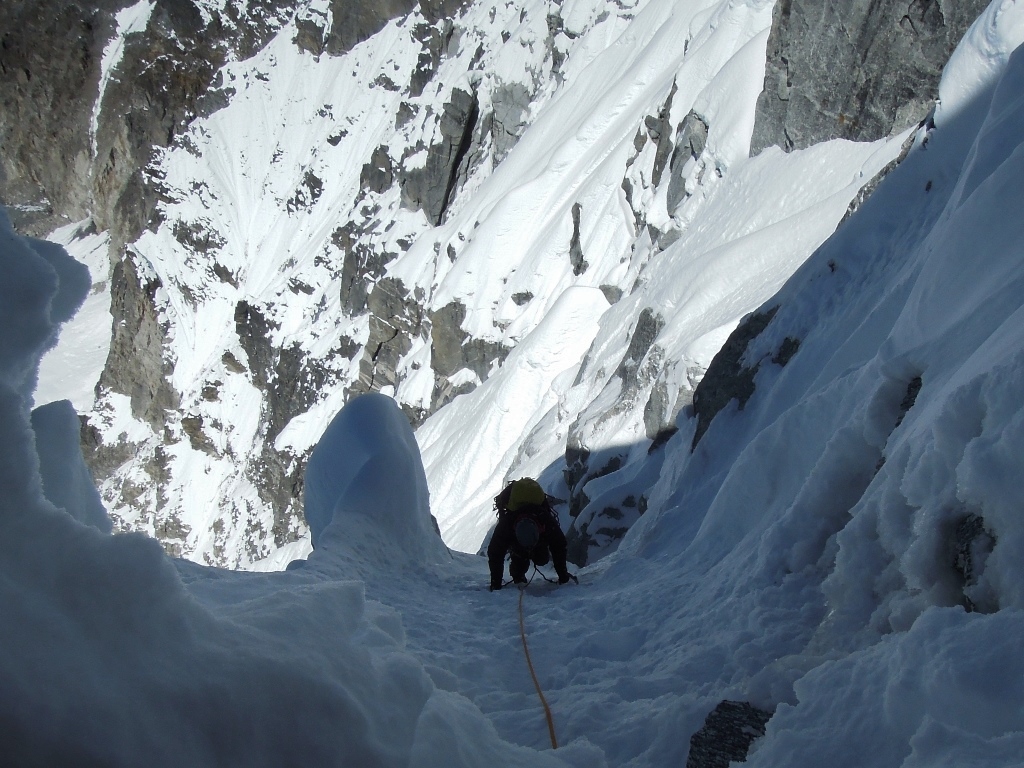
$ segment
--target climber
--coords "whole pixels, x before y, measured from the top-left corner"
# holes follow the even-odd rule
[[[531,561],[537,566],[542,566],[551,561],[558,576],[558,584],[564,584],[571,580],[578,581],[568,571],[566,565],[567,541],[545,493],[537,481],[529,477],[510,482],[494,500],[498,520],[487,549],[491,591],[499,590],[503,585],[504,562],[506,554],[511,553],[509,571],[515,585],[527,584],[526,574]]]

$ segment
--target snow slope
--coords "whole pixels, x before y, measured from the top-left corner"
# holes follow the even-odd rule
[[[652,382],[625,403],[616,370],[627,353],[632,329],[645,308],[653,308],[663,322],[652,353],[635,363],[653,368],[673,395],[691,385],[741,316],[761,305],[835,227],[858,190],[899,152],[900,138],[870,146],[838,141],[786,156],[776,149],[748,160],[755,102],[764,79],[764,47],[771,18],[771,3],[734,3],[709,6],[651,3],[634,19],[626,33],[572,77],[507,158],[454,220],[430,237],[422,237],[390,272],[411,281],[408,271],[436,241],[443,247],[468,222],[482,222],[435,289],[435,305],[457,297],[469,310],[462,327],[475,335],[512,343],[525,344],[542,316],[546,335],[591,337],[575,354],[559,348],[561,382],[529,372],[530,386],[518,370],[502,368],[483,386],[434,415],[418,432],[442,532],[453,548],[476,552],[491,523],[489,500],[509,477],[541,474],[565,454],[567,433],[576,421],[587,450],[598,451],[649,442],[642,414]],[[707,148],[689,174],[696,194],[683,201],[673,220],[664,209],[668,185],[637,178],[636,189],[651,187],[648,218],[678,237],[663,251],[651,243],[648,231],[637,232],[622,187],[622,170],[635,152],[636,115],[653,112],[675,86],[671,107],[676,123],[694,109],[710,123]],[[571,285],[622,285],[628,294],[603,314],[598,333],[569,315],[553,330],[550,309]],[[580,201],[584,208],[579,231],[590,269],[575,278],[569,260],[555,257],[569,242],[571,230],[553,237],[549,230],[571,225],[571,207]],[[649,142],[634,163],[638,177],[656,150]],[[521,291],[534,295],[523,313],[510,298]],[[556,479],[547,486],[557,497],[568,498],[568,489]],[[515,398],[514,406],[494,394],[499,388]],[[546,392],[543,400],[533,392],[534,384]]]
[[[647,511],[613,554],[580,573],[581,586],[531,583],[523,599],[531,655],[551,707],[561,748],[553,752],[520,648],[516,590],[488,593],[484,558],[445,552],[430,528],[423,470],[411,431],[392,400],[376,394],[353,401],[335,420],[311,460],[307,514],[319,533],[313,555],[278,574],[239,573],[168,559],[155,542],[137,534],[110,536],[79,522],[44,500],[28,409],[38,358],[87,291],[88,280],[58,248],[16,237],[0,217],[2,361],[0,602],[0,719],[9,753],[33,763],[437,765],[675,766],[686,761],[690,737],[722,699],[744,700],[774,714],[747,759],[751,766],[1010,766],[1024,758],[1024,672],[1018,639],[1024,631],[1024,530],[1019,479],[1024,446],[1022,293],[1024,80],[1024,9],[1007,2],[994,4],[975,26],[945,73],[942,108],[902,165],[766,304],[780,309],[747,348],[748,363],[763,359],[747,406],[722,410],[691,453],[692,418],[667,442]],[[784,367],[768,360],[785,337],[800,338],[800,348]],[[590,311],[594,303],[584,294],[566,310]]]
[[[108,235],[98,233],[87,221],[62,227],[50,235],[49,239],[59,244],[78,261],[87,267],[93,286],[83,305],[71,320],[63,326],[58,343],[44,355],[39,372],[39,382],[33,394],[35,402],[40,405],[63,399],[70,400],[79,413],[86,413],[92,408],[96,397],[95,390],[105,363],[110,341],[112,320],[110,311]]]

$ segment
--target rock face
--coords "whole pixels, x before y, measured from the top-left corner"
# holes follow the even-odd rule
[[[687,194],[683,172],[687,162],[699,158],[703,152],[707,142],[709,126],[703,117],[691,110],[678,128],[674,147],[670,163],[671,179],[667,192],[667,210],[673,211]]]
[[[357,315],[366,311],[368,295],[376,280],[381,278],[388,263],[394,258],[394,254],[374,248],[361,238],[366,233],[361,226],[355,222],[348,222],[343,226],[338,228],[332,235],[332,243],[342,253],[343,263],[341,277],[340,299],[343,310],[353,315]],[[372,172],[364,168],[364,176]]]
[[[105,40],[112,34],[111,15],[118,3],[94,4],[84,9],[74,5],[53,3],[51,8],[43,8],[41,3],[11,1],[0,5],[0,181],[0,200],[13,207],[12,223],[28,234],[48,233],[65,215],[78,220],[88,213],[90,156],[89,121],[99,77],[99,62]]]
[[[479,118],[479,106],[476,95],[457,88],[452,91],[451,99],[445,104],[440,124],[441,140],[429,148],[425,167],[405,172],[402,182],[403,201],[408,207],[422,210],[430,221],[436,225],[442,222],[460,178],[465,178],[472,145]]]
[[[346,0],[332,0],[329,11],[331,20],[329,33],[326,18],[317,18],[314,13],[300,18],[297,24],[298,32],[294,41],[299,47],[317,56],[325,54],[336,56],[346,53],[378,32],[391,20],[408,15],[419,4],[424,15],[432,24],[455,14],[468,0],[426,0],[418,4],[415,0],[379,0],[375,2],[350,2]]]
[[[151,221],[160,192],[158,180],[141,173],[157,148],[169,146],[191,120],[216,109],[226,97],[215,88],[214,76],[230,52],[243,59],[259,49],[290,13],[288,0],[263,0],[248,4],[243,16],[230,4],[207,20],[189,0],[168,0],[155,7],[144,32],[127,36],[117,76],[109,79],[98,106],[101,64],[105,47],[116,31],[115,14],[130,3],[116,0],[96,0],[83,4],[45,0],[41,3],[4,2],[0,17],[4,37],[0,49],[0,133],[2,137],[0,199],[24,213],[17,218],[25,232],[47,232],[60,222],[92,216],[100,229],[111,231],[114,249],[133,240]],[[93,135],[92,118],[95,107],[97,121]]]
[[[763,332],[777,312],[777,307],[767,311],[755,313],[747,317],[730,336],[709,367],[694,393],[693,404],[697,424],[692,443],[694,448],[706,431],[715,415],[735,398],[741,410],[754,391],[754,378],[760,363],[746,365],[743,359],[749,343]]]
[[[356,3],[334,0],[331,4],[330,11],[332,18],[331,32],[324,39],[324,51],[331,55],[339,55],[348,51],[357,44],[367,39],[384,27],[389,20],[407,14],[415,5],[414,0],[384,0],[374,3]]]
[[[148,423],[157,431],[164,427],[164,410],[178,408],[180,398],[167,381],[172,366],[162,356],[167,326],[159,319],[155,304],[155,297],[162,284],[156,277],[141,278],[133,261],[126,259],[115,266],[112,279],[111,311],[116,320],[113,327],[111,345],[106,366],[101,375],[98,386],[130,396],[132,416]]]
[[[428,332],[423,315],[423,296],[411,294],[400,281],[392,278],[384,278],[375,284],[367,302],[369,313],[369,336],[359,363],[359,379],[349,390],[350,395],[381,391],[388,387],[392,391],[400,383],[399,366],[401,359],[411,349],[413,339],[420,338]],[[406,407],[405,412],[413,424],[418,425],[427,414]]]
[[[525,129],[525,118],[531,102],[531,94],[524,85],[517,83],[501,84],[491,96],[493,115],[492,133],[494,140],[494,160],[499,163],[508,153]]]
[[[719,703],[708,716],[702,728],[691,737],[689,754],[685,768],[727,768],[733,762],[745,762],[751,744],[757,738],[765,734],[766,724],[774,713],[759,709],[748,703],[725,700]]]
[[[431,313],[432,367],[435,373],[435,386],[430,409],[436,410],[464,391],[468,391],[473,386],[452,387],[448,382],[448,378],[463,370],[470,370],[481,383],[487,379],[493,365],[504,360],[510,350],[503,345],[469,337],[461,327],[466,315],[466,307],[456,300]]]
[[[868,142],[897,132],[924,119],[934,103],[941,71],[958,41],[988,3],[983,0],[912,0],[853,0],[843,3],[822,3],[815,0],[780,0],[774,7],[772,28],[769,40],[764,92],[759,97],[751,154],[775,144],[787,150],[803,148],[834,137]]]

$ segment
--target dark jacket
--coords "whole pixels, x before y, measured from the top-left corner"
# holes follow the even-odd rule
[[[501,495],[495,500],[498,507],[498,520],[487,550],[491,584],[491,589],[500,589],[503,579],[505,554],[511,553],[509,572],[514,582],[523,584],[531,561],[538,565],[544,565],[551,560],[561,584],[570,580],[566,562],[567,540],[559,525],[557,516],[546,501],[540,505],[530,505],[511,512],[504,509]],[[530,517],[536,522],[540,530],[540,536],[536,545],[530,550],[525,549],[517,540],[515,530],[516,523],[523,517]]]

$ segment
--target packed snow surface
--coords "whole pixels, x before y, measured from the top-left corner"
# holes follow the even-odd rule
[[[690,737],[722,699],[747,701],[774,714],[746,761],[752,766],[1006,767],[1024,760],[1024,494],[1020,482],[1024,440],[1024,95],[1024,51],[1018,50],[1024,8],[997,1],[968,34],[942,84],[949,97],[899,168],[764,306],[780,309],[747,350],[748,362],[762,361],[747,406],[723,409],[692,453],[693,422],[684,415],[661,457],[648,508],[615,553],[579,573],[581,584],[555,587],[535,578],[522,599],[530,652],[551,708],[561,747],[553,752],[520,646],[516,589],[488,592],[484,558],[445,550],[432,528],[424,468],[413,436],[393,400],[374,394],[351,402],[331,423],[310,464],[306,513],[316,532],[316,550],[281,573],[238,573],[169,559],[155,541],[140,534],[110,535],[96,513],[96,492],[74,467],[54,468],[74,454],[69,407],[29,414],[40,358],[90,290],[89,274],[56,244],[17,237],[0,213],[0,480],[0,719],[6,758],[16,764],[476,766],[660,766],[685,764]],[[559,310],[577,315],[583,337],[600,304],[583,290]],[[535,350],[524,348],[521,361],[557,382],[561,374]],[[787,336],[801,343],[784,367],[770,359]]]

